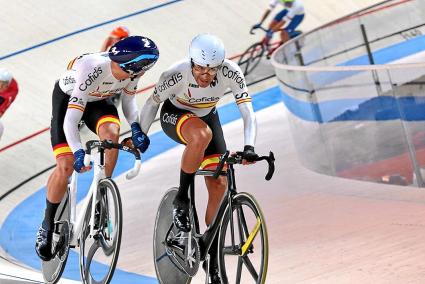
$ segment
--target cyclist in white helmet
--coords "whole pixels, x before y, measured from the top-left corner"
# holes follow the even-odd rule
[[[300,33],[296,29],[303,20],[304,18],[304,6],[301,0],[271,0],[268,8],[263,15],[260,22],[253,26],[253,29],[259,28],[275,7],[279,4],[283,5],[284,7],[273,19],[270,23],[268,27],[267,37],[270,38],[272,37],[273,33],[280,29],[286,24],[285,28],[281,31],[280,36],[281,40],[281,44],[287,41],[292,38],[296,37]]]
[[[8,70],[1,68],[0,69],[0,118],[3,116],[6,111],[10,106],[15,99],[18,93],[18,85],[15,79],[13,79],[12,75]],[[4,128],[3,125],[0,119],[0,139],[1,139],[3,132]]]
[[[226,145],[216,106],[220,98],[224,96],[225,91],[230,88],[232,92],[244,122],[244,162],[248,163],[258,156],[254,151],[256,135],[256,121],[255,116],[243,73],[237,64],[225,58],[224,46],[221,40],[215,36],[208,34],[202,34],[195,37],[190,44],[189,57],[174,64],[162,74],[151,97],[149,98],[141,111],[140,117],[142,132],[147,133],[155,117],[161,103],[163,103],[161,110],[160,119],[162,128],[167,135],[177,142],[186,146],[181,159],[180,182],[178,193],[174,201],[173,220],[176,227],[185,232],[190,231],[188,190],[196,172],[199,168],[206,169],[214,169],[217,165],[220,155],[226,151]],[[227,187],[225,176],[220,178],[204,177],[209,195],[205,219],[207,226],[212,222]],[[211,283],[221,283],[217,262],[217,236],[209,251],[211,260],[210,271]]]

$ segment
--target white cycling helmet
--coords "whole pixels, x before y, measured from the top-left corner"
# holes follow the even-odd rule
[[[189,55],[191,59],[195,64],[205,67],[214,67],[218,66],[224,62],[225,56],[225,51],[223,43],[219,38],[213,35],[209,34],[202,34],[195,36],[192,41],[189,48]]]
[[[6,82],[10,83],[10,82],[12,79],[12,74],[7,70],[3,68],[0,68],[0,81]]]

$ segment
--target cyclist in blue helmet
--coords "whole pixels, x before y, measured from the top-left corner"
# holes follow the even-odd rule
[[[116,107],[106,98],[122,92],[122,107],[124,115],[131,127],[133,144],[142,152],[146,151],[149,144],[149,139],[146,134],[142,132],[139,122],[138,108],[135,97],[138,82],[141,76],[155,64],[159,57],[158,48],[152,40],[146,37],[138,36],[132,36],[121,40],[113,45],[108,52],[84,54],[70,61],[65,72],[55,84],[52,97],[51,142],[56,161],[56,167],[48,179],[46,205],[44,219],[37,235],[35,248],[37,253],[42,260],[47,261],[54,257],[51,246],[54,227],[54,217],[58,207],[66,191],[68,179],[74,170],[78,172],[88,171],[92,167],[84,165],[84,158],[85,154],[78,127],[79,121],[84,121],[87,127],[99,136],[101,140],[109,139],[116,143],[118,142],[120,129],[120,121]],[[110,177],[115,166],[118,154],[118,150],[106,150],[105,174]]]

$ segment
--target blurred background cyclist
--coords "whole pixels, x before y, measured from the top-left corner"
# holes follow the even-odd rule
[[[269,25],[266,37],[270,40],[275,32],[282,28],[286,24],[285,28],[281,31],[280,35],[281,41],[279,46],[290,39],[296,37],[301,33],[295,30],[304,19],[304,6],[301,0],[271,0],[268,8],[263,15],[260,22],[254,25],[252,29],[260,28],[263,23],[268,16],[275,7],[279,4],[283,5],[284,9],[279,12],[274,18]]]
[[[1,68],[0,69],[0,119],[15,99],[18,93],[18,85],[16,81],[12,76],[12,75],[8,70]],[[0,140],[3,133],[4,128],[3,125],[0,120]]]
[[[100,51],[103,52],[108,51],[112,45],[113,45],[120,40],[128,37],[130,33],[129,32],[128,28],[127,28],[123,26],[118,26],[114,28],[109,35],[105,40]]]
[[[104,41],[100,51],[103,52],[107,51],[117,42],[123,39],[129,37],[130,33],[128,28],[124,26],[118,26],[113,29],[109,35]],[[118,107],[119,106],[121,93],[118,93],[108,98],[107,100],[111,102],[116,106]]]

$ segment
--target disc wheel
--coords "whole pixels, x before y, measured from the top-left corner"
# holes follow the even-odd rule
[[[172,203],[177,193],[178,188],[171,188],[163,197],[158,208],[155,222],[153,242],[154,263],[157,277],[161,284],[171,284],[178,283],[187,284],[191,282],[191,277],[185,271],[175,257],[175,250],[179,246],[184,253],[185,238],[184,234],[179,233],[174,227],[172,217],[172,213],[173,207]],[[170,249],[170,238],[174,239],[175,249]],[[199,250],[199,245],[195,247]]]

